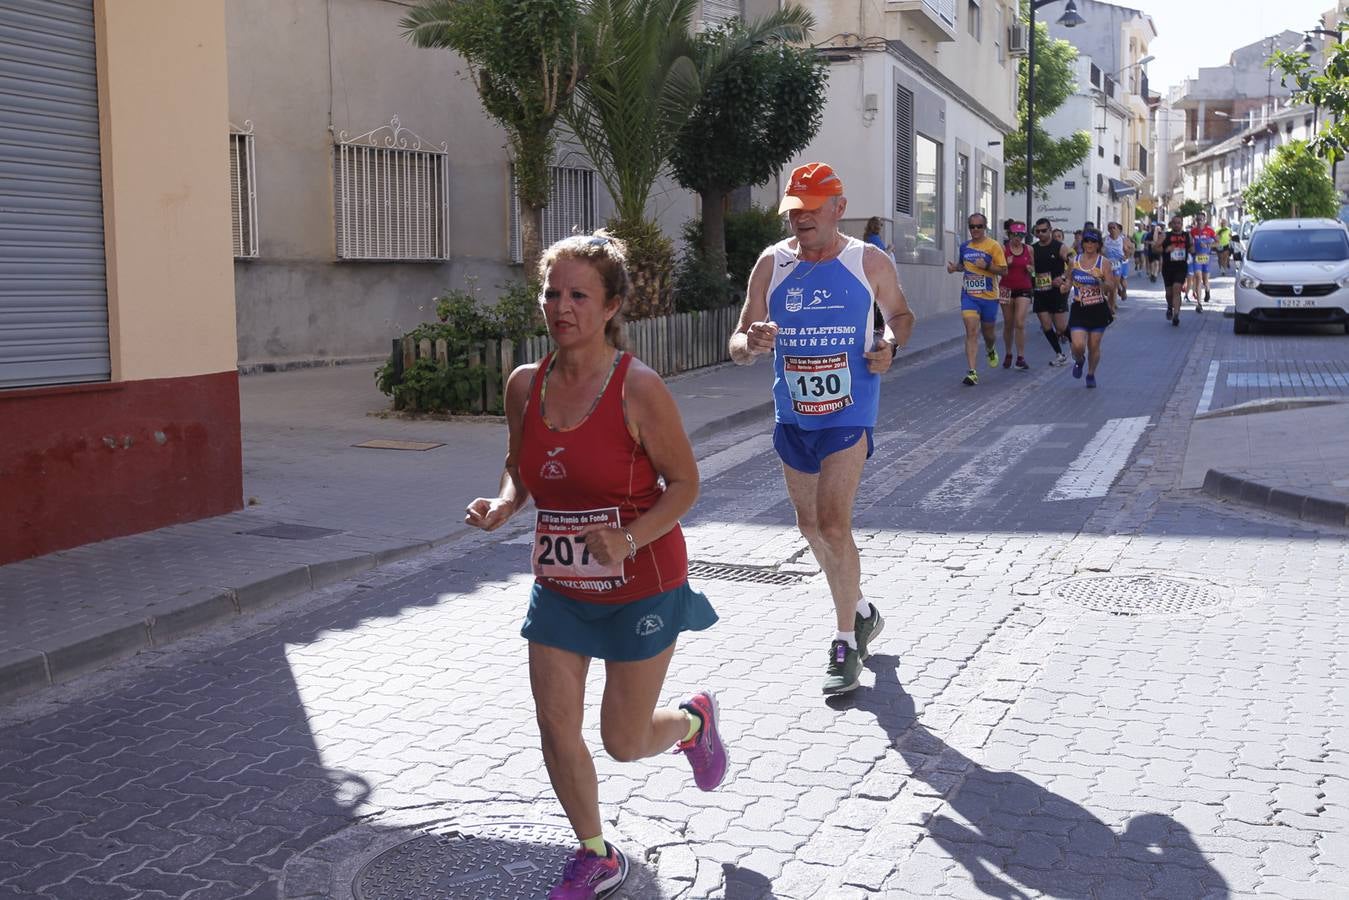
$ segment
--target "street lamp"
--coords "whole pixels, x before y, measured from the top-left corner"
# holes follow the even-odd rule
[[[1032,227],[1033,195],[1033,145],[1035,121],[1034,114],[1036,24],[1036,11],[1042,7],[1059,0],[1028,0],[1029,13],[1027,111],[1026,157],[1026,227]],[[1085,23],[1085,19],[1078,13],[1075,0],[1068,0],[1064,13],[1056,22],[1068,29]]]

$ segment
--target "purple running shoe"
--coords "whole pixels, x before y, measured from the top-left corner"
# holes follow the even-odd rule
[[[1072,377],[1077,378],[1081,378],[1083,373],[1085,359],[1075,359],[1072,369]]]
[[[547,900],[598,900],[614,893],[622,886],[629,872],[629,864],[625,855],[612,844],[606,844],[609,849],[608,857],[600,857],[589,849],[579,848],[565,866],[562,881],[550,890]]]
[[[679,706],[700,718],[703,724],[697,734],[688,742],[678,742],[676,752],[684,753],[691,766],[697,786],[704,791],[710,791],[718,787],[724,779],[728,766],[728,755],[719,734],[718,709],[715,697],[711,691],[701,691]]]

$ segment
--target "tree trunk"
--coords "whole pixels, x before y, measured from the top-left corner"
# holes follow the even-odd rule
[[[716,188],[710,188],[700,191],[702,214],[702,254],[703,260],[709,271],[718,276],[718,283],[724,282],[727,276],[727,260],[725,234],[725,209],[727,192]]]
[[[519,227],[521,240],[524,277],[526,281],[538,278],[538,265],[544,249],[541,245],[543,207],[531,204],[521,198]]]

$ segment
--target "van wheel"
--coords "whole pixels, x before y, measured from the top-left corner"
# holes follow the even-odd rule
[[[1236,313],[1233,319],[1233,328],[1234,334],[1245,334],[1249,333],[1251,329],[1251,325],[1249,316],[1244,314]]]

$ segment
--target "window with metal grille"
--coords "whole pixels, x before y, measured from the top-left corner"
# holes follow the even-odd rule
[[[989,167],[981,165],[980,210],[985,216],[988,222],[992,223],[998,221],[998,211],[997,207],[998,193],[998,173]]]
[[[895,111],[895,212],[905,215],[913,215],[914,205],[914,154],[915,150],[914,111],[914,95],[912,91],[896,85]]]
[[[576,233],[589,233],[597,227],[597,175],[589,168],[555,166],[551,168],[552,185],[549,204],[543,210],[541,245],[546,248],[556,241]],[[510,178],[511,200],[510,225],[510,259],[517,264],[523,262],[523,249],[520,228],[520,207],[513,169]]]
[[[250,259],[258,256],[253,123],[246,120],[243,129],[230,125],[230,174],[233,254],[236,259]]]
[[[372,260],[432,261],[448,259],[448,151],[445,143],[433,149],[419,137],[401,126],[396,115],[389,125],[350,139],[341,131],[334,147],[336,248],[339,259]]]
[[[703,0],[701,20],[704,24],[712,26],[720,25],[732,18],[741,17],[740,0]]]

